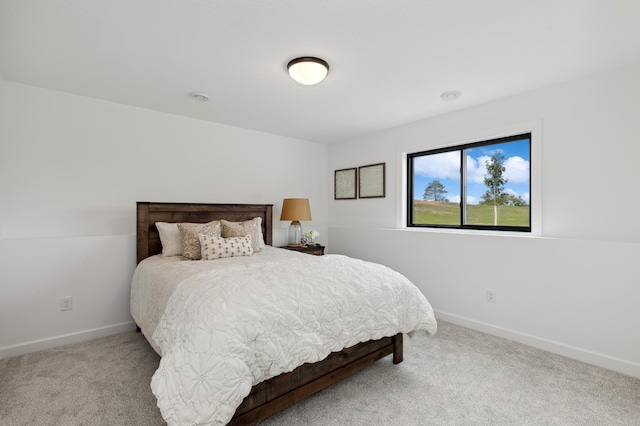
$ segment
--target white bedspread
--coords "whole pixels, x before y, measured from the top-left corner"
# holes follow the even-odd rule
[[[331,353],[365,341],[421,329],[433,334],[436,330],[436,322],[430,305],[420,291],[402,275],[384,266],[336,255],[320,256],[301,255],[279,260],[245,262],[198,274],[186,279],[173,291],[153,337],[162,354],[160,366],[153,377],[151,386],[163,416],[169,425],[201,424],[220,425],[227,424],[253,385],[307,363],[319,362]]]
[[[206,271],[221,270],[230,266],[250,263],[255,265],[277,261],[284,261],[288,259],[308,255],[293,251],[268,246],[251,256],[243,257],[225,258],[207,261],[193,261],[185,260],[181,256],[165,257],[161,255],[155,255],[143,260],[136,268],[132,281],[130,304],[130,311],[132,316],[144,335],[158,354],[163,355],[159,347],[153,342],[153,335],[171,295],[182,281],[190,277]]]

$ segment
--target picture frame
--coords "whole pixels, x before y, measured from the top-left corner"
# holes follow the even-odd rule
[[[352,168],[335,170],[334,175],[334,199],[338,200],[353,199],[357,199],[357,168]]]
[[[359,198],[383,198],[386,196],[385,189],[385,173],[386,163],[378,163],[369,165],[358,167],[359,194]]]

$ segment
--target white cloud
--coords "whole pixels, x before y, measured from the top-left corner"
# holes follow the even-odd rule
[[[505,162],[505,176],[509,182],[516,183],[529,183],[529,175],[530,163],[522,158],[518,156],[514,156],[509,158]]]
[[[518,156],[514,156],[506,159],[504,163],[505,169],[504,177],[511,183],[529,183],[529,162]],[[484,178],[487,172],[486,167],[486,163],[491,161],[491,157],[485,155],[474,159],[471,157],[467,156],[467,172],[468,180],[477,183],[484,183]]]
[[[486,156],[482,156],[477,159],[472,158],[471,156],[467,156],[467,180],[473,182],[482,184],[484,181],[484,177],[486,173],[486,161],[490,161],[492,157]]]
[[[446,152],[444,153],[421,157],[414,158],[414,173],[423,176],[438,179],[448,179],[459,180],[460,174],[459,169],[460,157],[459,152]]]
[[[454,181],[459,181],[459,151],[454,151],[422,157],[418,157],[414,159],[414,172],[419,175],[434,179],[450,179]],[[519,156],[513,156],[506,159],[504,163],[505,169],[504,177],[508,180],[507,185],[514,184],[529,183],[529,173],[530,163]],[[467,156],[467,178],[469,183],[484,185],[484,178],[487,172],[486,167],[486,163],[491,161],[490,155],[483,155],[477,158]],[[520,196],[528,203],[529,201],[529,194],[518,194],[513,191],[513,195]],[[447,198],[453,202],[459,202],[461,197],[448,195]],[[474,204],[479,201],[474,197],[468,196],[467,203]]]

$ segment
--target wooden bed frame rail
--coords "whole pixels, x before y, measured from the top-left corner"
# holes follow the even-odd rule
[[[391,337],[387,337],[374,341],[362,343],[332,354],[324,360],[318,363],[303,365],[291,372],[277,376],[253,387],[250,394],[238,408],[229,426],[243,426],[252,425],[335,383],[360,371],[384,357],[393,354],[393,364],[402,362],[403,352],[402,347],[403,337],[401,333]]]

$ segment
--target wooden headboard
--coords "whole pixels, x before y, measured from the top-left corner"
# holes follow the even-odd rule
[[[177,223],[181,222],[200,223],[223,219],[236,222],[261,217],[265,244],[272,245],[272,204],[216,204],[137,202],[137,263],[148,257],[163,252],[158,231],[155,225],[156,222],[170,222]]]

